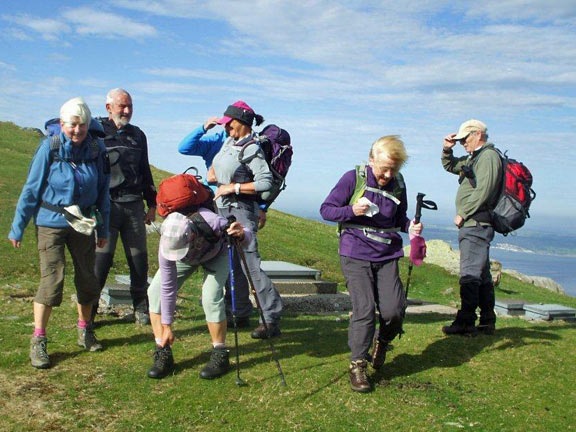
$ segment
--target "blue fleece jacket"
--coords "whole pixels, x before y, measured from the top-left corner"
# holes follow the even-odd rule
[[[227,135],[225,131],[218,132],[207,136],[203,124],[195,129],[180,142],[178,150],[181,154],[193,156],[200,156],[204,159],[207,170],[211,167],[214,157],[220,150],[227,137]]]
[[[62,131],[59,136],[61,143],[58,153],[60,158],[78,162],[73,163],[62,160],[56,160],[52,157],[50,147],[51,138],[47,138],[43,140],[37,149],[30,166],[27,179],[20,196],[16,209],[10,233],[8,237],[21,242],[23,233],[31,218],[34,217],[36,226],[55,228],[64,228],[69,226],[63,215],[48,209],[41,207],[42,202],[46,202],[55,206],[67,206],[75,204],[83,208],[95,205],[102,216],[103,224],[98,226],[97,230],[99,238],[108,238],[109,228],[110,201],[109,194],[109,174],[105,174],[104,165],[108,161],[104,157],[106,150],[102,140],[98,139],[99,152],[98,156],[94,161],[90,142],[92,138],[90,134],[80,146],[73,146],[69,138]]]

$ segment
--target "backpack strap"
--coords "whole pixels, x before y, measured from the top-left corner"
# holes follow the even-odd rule
[[[211,243],[216,243],[219,239],[219,238],[214,231],[201,215],[197,211],[188,217],[192,222],[193,231],[197,234],[201,235],[206,240]]]
[[[75,161],[69,158],[64,158],[60,157],[59,151],[62,144],[60,134],[50,136],[50,164],[56,161],[68,162],[81,163],[86,163],[94,161],[98,159],[100,152],[100,147],[97,139],[91,137],[89,145],[91,154],[90,159],[83,159]]]

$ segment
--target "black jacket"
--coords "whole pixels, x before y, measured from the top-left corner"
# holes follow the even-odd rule
[[[121,202],[130,202],[142,199],[146,200],[148,207],[156,207],[156,191],[149,164],[147,142],[145,134],[136,126],[129,124],[119,130],[111,119],[101,118],[99,120],[103,127],[106,135],[104,141],[109,155],[111,168],[110,197],[112,201]]]

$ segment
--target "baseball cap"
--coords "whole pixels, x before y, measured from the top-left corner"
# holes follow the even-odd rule
[[[456,135],[453,139],[455,140],[459,140],[464,138],[472,132],[476,131],[480,131],[484,133],[487,131],[487,126],[483,122],[473,119],[469,119],[471,120],[466,121],[460,125],[459,129]]]
[[[177,212],[173,212],[166,217],[161,227],[161,236],[159,250],[162,256],[169,261],[176,261],[180,260],[186,256],[189,250],[189,245],[193,235],[189,219],[185,216]]]
[[[223,125],[227,124],[233,119],[235,119],[250,126],[252,125],[255,115],[253,109],[243,101],[238,101],[233,104],[228,106],[222,117],[217,121],[218,124]]]

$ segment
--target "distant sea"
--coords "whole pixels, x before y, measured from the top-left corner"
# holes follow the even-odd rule
[[[576,297],[576,235],[563,235],[541,232],[522,228],[522,229],[505,237],[499,234],[495,235],[490,252],[490,257],[502,263],[504,269],[511,269],[527,275],[547,277],[552,279],[561,285],[567,295]],[[457,236],[457,228],[430,224],[425,224],[425,230],[423,235],[427,240],[438,239],[448,242],[453,249],[458,249]],[[319,217],[308,217],[314,220],[321,221]]]
[[[576,297],[576,236],[545,233],[526,229],[525,231],[520,230],[515,234],[511,234],[505,237],[499,234],[495,235],[490,251],[490,257],[502,263],[504,269],[511,269],[527,275],[547,277],[552,279],[561,285],[567,295]],[[454,249],[458,249],[456,228],[433,225],[426,225],[424,235],[425,239],[439,239],[448,242]]]

